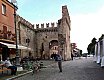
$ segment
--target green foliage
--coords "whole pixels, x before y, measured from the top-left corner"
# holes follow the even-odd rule
[[[96,42],[96,38],[94,38],[90,41],[92,42],[88,45],[87,49],[88,53],[89,56],[89,54],[93,54],[94,55],[95,46]]]

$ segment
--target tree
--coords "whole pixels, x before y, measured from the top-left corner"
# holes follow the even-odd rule
[[[95,52],[95,45],[97,41],[96,40],[98,39],[94,38],[93,37],[92,42],[91,52],[94,56]]]
[[[88,55],[92,53],[91,52],[92,43],[90,43],[87,48],[88,54]]]
[[[97,41],[95,40],[98,40],[94,37],[91,41],[92,42],[88,45],[87,49],[88,53],[89,56],[89,54],[93,54],[94,56],[95,52],[95,45]]]

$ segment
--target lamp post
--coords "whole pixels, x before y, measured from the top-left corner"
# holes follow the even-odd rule
[[[14,5],[18,2],[15,0],[13,0],[11,1],[14,7],[14,23],[15,29],[15,33],[16,43],[15,41],[16,45],[16,58],[15,56],[16,60],[16,66],[19,66],[20,65],[19,58],[18,47],[17,34],[16,21],[16,10],[18,9],[17,5]]]

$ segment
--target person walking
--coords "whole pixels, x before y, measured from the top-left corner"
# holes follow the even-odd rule
[[[54,60],[58,62],[59,71],[62,72],[62,56],[60,54],[56,54],[56,59]]]
[[[73,61],[73,53],[71,53],[71,58]]]

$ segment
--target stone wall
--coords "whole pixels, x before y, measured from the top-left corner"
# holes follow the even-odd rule
[[[37,40],[36,44],[37,42],[37,56],[39,57],[43,56],[40,54],[42,54],[47,58],[45,59],[50,58],[50,54],[49,43],[53,40],[57,40],[58,42],[58,34],[57,27],[50,27],[42,28],[44,27],[40,28],[38,27],[35,31],[35,32],[37,36],[36,35]],[[43,44],[44,49],[42,52],[42,45]]]
[[[21,58],[22,58],[26,56],[29,56],[29,52],[31,52],[31,56],[33,56],[34,58],[35,54],[34,56],[35,52],[35,49],[36,51],[35,46],[35,35],[34,37],[35,34],[34,29],[34,25],[33,25],[29,22],[24,19],[18,15],[17,16],[17,28],[18,34],[17,32],[18,38],[18,44],[22,45],[28,48],[26,49],[21,49],[20,53],[22,54],[20,54]]]

